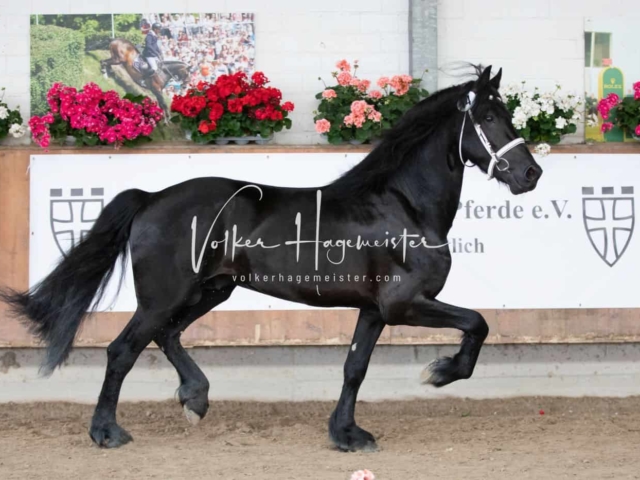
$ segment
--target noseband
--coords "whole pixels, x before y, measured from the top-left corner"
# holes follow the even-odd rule
[[[472,123],[481,143],[491,158],[491,160],[487,169],[488,180],[494,179],[494,170],[503,171],[508,171],[510,166],[508,160],[502,157],[508,152],[517,146],[525,143],[524,138],[516,138],[501,148],[498,152],[494,152],[493,148],[491,144],[479,123],[476,122],[471,111],[475,98],[475,92],[469,92],[465,104],[458,107],[464,114],[462,126],[459,141],[459,153],[460,159],[464,166],[469,167],[474,166],[474,163],[468,164],[464,159],[462,153],[462,144],[467,115]],[[499,167],[502,161],[506,164],[503,168]]]

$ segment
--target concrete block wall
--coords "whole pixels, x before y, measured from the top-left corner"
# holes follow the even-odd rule
[[[20,2],[0,0],[0,84],[7,86],[7,99],[11,105],[20,105],[28,114],[29,95],[29,13],[131,13],[147,11],[196,12],[200,11],[219,12],[244,11],[256,13],[257,64],[296,106],[293,129],[276,137],[281,144],[312,144],[321,141],[313,129],[312,113],[317,105],[314,95],[323,88],[318,76],[328,79],[335,62],[340,58],[359,59],[362,65],[361,76],[374,79],[378,76],[409,72],[408,0],[323,0],[319,2],[306,2],[298,0],[94,0],[27,0]],[[440,88],[459,82],[459,78],[446,74],[456,62],[467,61],[504,67],[505,82],[527,81],[532,87],[553,88],[557,80],[568,90],[584,92],[584,22],[586,17],[623,16],[636,23],[639,19],[635,0],[613,0],[605,3],[600,0],[440,0],[438,6],[438,84]]]
[[[438,15],[438,55],[441,70],[453,63],[462,60],[494,65],[503,67],[505,80],[513,82],[525,80],[533,86],[552,89],[557,81],[567,88],[582,92],[584,83],[584,22],[587,17],[629,16],[629,22],[638,21],[637,3],[632,0],[619,0],[612,2],[602,2],[591,0],[440,0]],[[456,79],[441,71],[438,82],[440,87],[456,83]]]
[[[438,81],[439,89],[460,82],[459,78],[450,74],[457,62],[465,61],[503,67],[503,82],[516,83],[525,80],[530,88],[553,89],[558,81],[564,89],[584,95],[584,24],[587,17],[604,17],[623,16],[636,23],[640,20],[636,0],[616,0],[609,2],[594,0],[440,0],[438,14],[438,61],[440,68]],[[582,142],[584,137],[583,129],[579,128],[577,134],[567,138],[568,142]]]
[[[0,85],[6,86],[6,101],[12,106],[20,105],[23,112],[28,116],[29,104],[29,14],[134,13],[154,11],[175,13],[188,12],[252,12],[256,14],[256,50],[257,68],[265,72],[275,86],[282,89],[284,98],[295,103],[297,109],[292,113],[293,128],[276,136],[277,142],[285,144],[305,144],[324,143],[315,131],[312,117],[318,103],[314,95],[324,88],[319,76],[329,82],[337,61],[343,58],[350,60],[358,59],[362,67],[358,75],[375,81],[379,76],[407,73],[409,68],[408,15],[408,0],[324,0],[317,2],[294,0],[120,0],[25,0],[21,2],[0,0]]]

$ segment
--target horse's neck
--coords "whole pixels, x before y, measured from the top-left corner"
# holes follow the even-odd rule
[[[462,186],[464,168],[446,143],[431,142],[403,167],[403,171],[398,173],[392,181],[390,187],[404,197],[407,208],[413,209],[414,216],[424,228],[435,230],[438,235],[446,236],[452,224],[458,209]]]

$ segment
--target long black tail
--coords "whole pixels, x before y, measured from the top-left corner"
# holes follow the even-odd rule
[[[75,337],[88,309],[99,302],[115,268],[118,257],[122,257],[123,275],[125,270],[127,247],[132,222],[139,209],[146,203],[149,193],[139,190],[128,190],[119,194],[105,208],[91,230],[80,243],[73,247],[50,274],[38,284],[25,293],[4,289],[0,290],[0,299],[9,304],[14,314],[23,318],[31,333],[38,337],[47,346],[46,357],[42,366],[43,373],[48,374],[63,363],[70,353]]]

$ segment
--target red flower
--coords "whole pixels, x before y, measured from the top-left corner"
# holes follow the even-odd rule
[[[263,72],[255,72],[252,76],[251,78],[253,83],[258,86],[263,86],[270,81],[268,79]]]
[[[224,108],[222,104],[218,103],[212,103],[214,104],[210,105],[209,118],[212,122],[214,122],[220,119],[224,113]]]
[[[181,113],[186,116],[194,118],[198,116],[202,110],[206,107],[206,99],[203,97],[192,97],[187,99],[183,105]]]
[[[237,98],[236,99],[232,99],[228,101],[227,107],[230,112],[233,113],[241,113],[243,109],[244,104],[242,100],[243,99]]]
[[[206,96],[209,101],[213,102],[217,102],[219,99],[218,91],[216,87],[214,86],[210,86],[206,91]]]
[[[294,110],[294,104],[291,102],[286,102],[282,105],[282,109],[288,112],[290,112]]]
[[[208,123],[204,120],[202,120],[199,125],[198,130],[203,134],[205,134],[209,132]]]

